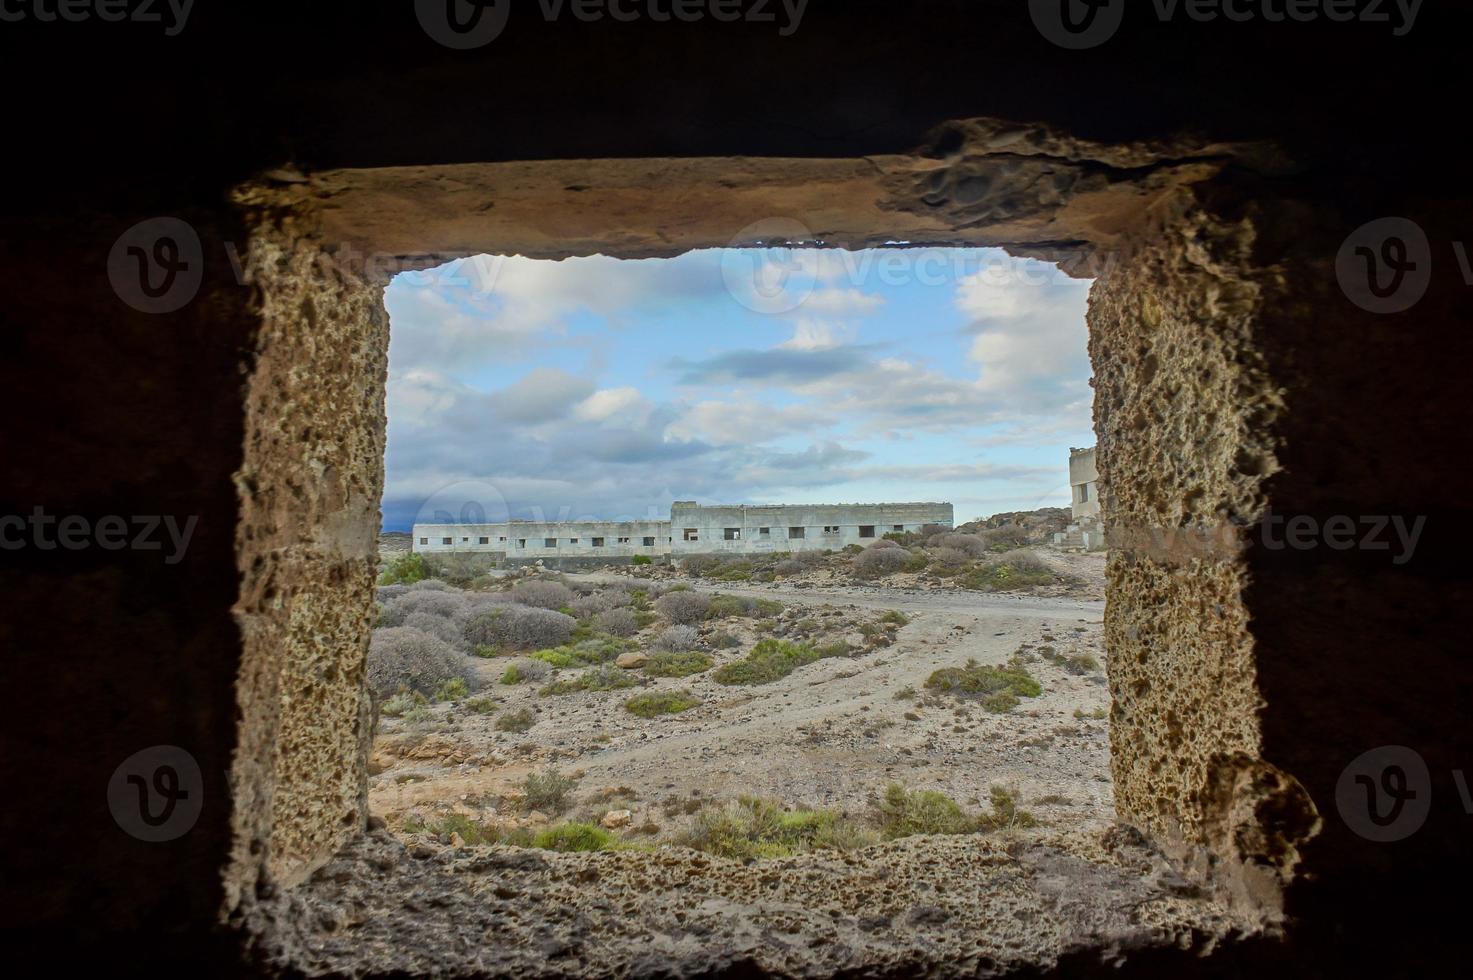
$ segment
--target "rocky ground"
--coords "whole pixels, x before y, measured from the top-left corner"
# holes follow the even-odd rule
[[[1004,787],[1046,827],[1098,828],[1112,820],[1100,600],[925,590],[913,586],[840,584],[820,578],[796,583],[688,583],[702,591],[779,600],[786,610],[772,620],[734,618],[702,630],[732,635],[735,646],[711,651],[717,666],[739,659],[764,635],[823,643],[846,640],[865,652],[812,663],[776,682],[759,686],[723,686],[708,672],[684,678],[643,678],[644,688],[551,695],[538,692],[544,683],[501,685],[506,659],[475,659],[482,715],[457,702],[431,705],[413,721],[383,717],[371,759],[370,808],[396,830],[411,833],[453,813],[498,830],[542,827],[560,816],[527,806],[521,787],[529,774],[553,768],[577,781],[567,817],[604,821],[657,843],[678,832],[698,806],[746,795],[862,816],[889,783],[942,791],[970,810],[984,808],[994,784]],[[924,686],[934,670],[968,663],[1002,665],[1019,652],[1043,691],[1006,714],[992,714],[968,700]],[[623,710],[630,695],[664,690],[688,692],[702,702],[690,711],[644,719]],[[536,721],[524,732],[498,730],[497,719],[525,708]],[[607,574],[565,576],[577,588],[595,588],[616,578]],[[1050,558],[1087,572],[1101,556],[1078,555]],[[879,620],[892,609],[907,616],[908,625],[883,627]],[[1093,658],[1095,669],[1065,666],[1068,656]]]

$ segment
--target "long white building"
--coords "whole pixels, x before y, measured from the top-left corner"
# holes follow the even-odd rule
[[[816,550],[837,550],[851,544],[867,545],[891,532],[918,531],[926,527],[952,528],[955,519],[951,503],[926,503],[702,506],[692,502],[675,502],[669,521],[597,522],[548,522],[514,521],[498,524],[416,524],[413,529],[412,550],[428,554],[464,552],[486,554],[514,561],[565,558],[592,559],[628,559],[640,555],[656,558],[709,554],[779,553]]]

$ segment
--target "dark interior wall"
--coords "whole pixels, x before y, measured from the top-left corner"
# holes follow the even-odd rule
[[[1449,251],[1470,211],[1453,189],[1463,168],[1448,110],[1465,88],[1446,46],[1469,36],[1466,6],[1428,2],[1413,32],[1397,39],[1386,24],[1166,24],[1130,18],[1115,39],[1094,51],[1066,52],[1039,38],[1022,3],[917,2],[893,4],[814,0],[792,38],[769,25],[544,22],[529,14],[479,52],[448,52],[421,33],[408,3],[199,4],[177,38],[150,24],[0,22],[8,111],[8,190],[0,205],[5,267],[0,294],[0,399],[5,432],[0,512],[199,516],[186,560],[166,567],[153,552],[0,552],[0,684],[10,696],[0,760],[5,787],[4,922],[113,957],[126,933],[149,958],[197,954],[224,898],[219,871],[230,850],[229,814],[220,804],[236,744],[234,689],[241,645],[229,608],[237,599],[235,474],[242,464],[244,372],[255,348],[259,297],[237,282],[223,246],[246,240],[227,202],[229,188],[260,170],[291,162],[305,168],[581,157],[729,154],[835,156],[910,150],[940,120],[981,115],[1040,121],[1095,139],[1150,139],[1187,127],[1220,138],[1274,138],[1299,164],[1286,180],[1325,229],[1415,207],[1439,242],[1437,287],[1407,332],[1393,320],[1346,317],[1334,330],[1364,332],[1365,343],[1322,345],[1320,305],[1339,302],[1327,287],[1283,317],[1279,363],[1302,367],[1289,401],[1305,409],[1290,431],[1275,497],[1304,508],[1445,508],[1455,529],[1466,448],[1467,294]],[[1306,658],[1357,652],[1326,694],[1376,703],[1368,715],[1290,699],[1267,713],[1268,750],[1287,771],[1305,770],[1319,800],[1338,773],[1296,751],[1301,725],[1432,744],[1440,834],[1417,837],[1405,852],[1426,868],[1461,854],[1450,765],[1468,754],[1445,720],[1465,710],[1468,671],[1451,650],[1465,577],[1433,559],[1406,574],[1377,571],[1326,607],[1323,572],[1264,555],[1259,587],[1303,596],[1301,617],[1285,603],[1256,622],[1263,670],[1286,691],[1321,676]],[[158,744],[187,745],[201,766],[205,805],[196,830],[170,845],[142,844],[119,832],[106,806],[107,777],[131,751]],[[160,213],[184,217],[202,233],[204,282],[199,299],[175,314],[139,314],[118,301],[105,275],[108,252],[123,229]],[[1388,851],[1385,883],[1405,889],[1408,865]],[[1297,271],[1326,281],[1321,241]],[[1365,378],[1352,393],[1316,386],[1324,375]],[[1418,381],[1458,371],[1435,396]],[[1366,613],[1367,634],[1335,610]],[[1289,214],[1278,234],[1298,234]]]

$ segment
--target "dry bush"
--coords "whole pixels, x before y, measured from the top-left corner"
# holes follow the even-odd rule
[[[452,591],[452,587],[449,583],[437,578],[426,578],[411,584],[408,587],[410,591],[439,591],[441,592]]]
[[[598,613],[594,618],[594,625],[601,631],[617,637],[626,637],[631,636],[638,632],[638,618],[632,610],[625,608],[614,608]]]
[[[459,593],[434,590],[415,591],[411,586],[409,592],[387,602],[380,618],[380,625],[388,627],[402,626],[410,615],[417,613],[448,619],[457,619],[465,615],[468,609],[467,600]]]
[[[796,553],[795,557],[797,561],[806,566],[817,566],[823,564],[829,553],[828,551],[815,551],[803,551]]]
[[[654,609],[670,623],[686,625],[698,623],[706,618],[710,605],[710,597],[704,594],[688,591],[667,593],[654,602]]]
[[[405,594],[409,591],[408,586],[401,584],[393,584],[376,587],[375,594],[376,599],[379,603],[384,604]]]
[[[930,547],[949,548],[962,552],[970,559],[980,558],[987,554],[989,545],[980,538],[970,534],[948,533],[934,536],[927,542]]]
[[[433,636],[452,647],[459,649],[463,647],[465,640],[461,629],[453,620],[421,612],[415,612],[406,617],[402,625],[407,628],[416,629]]]
[[[561,583],[536,579],[517,582],[510,592],[515,601],[525,606],[544,609],[555,610],[568,606],[573,602],[575,595],[571,589]]]
[[[666,629],[657,637],[652,645],[654,649],[670,651],[688,651],[696,648],[698,644],[698,631],[692,627],[683,625],[676,625]]]
[[[944,547],[935,547],[927,551],[932,563],[947,568],[957,568],[968,564],[971,560],[967,553],[956,548]]]
[[[888,548],[869,548],[854,558],[851,563],[851,569],[857,577],[865,579],[877,578],[901,571],[906,564],[909,556],[905,550],[897,546]]]
[[[475,677],[467,658],[447,643],[423,631],[406,627],[378,629],[372,634],[367,661],[367,673],[369,684],[382,700],[402,690],[414,691],[432,697],[446,682],[458,679],[464,681],[468,688],[475,688]]]
[[[889,539],[882,538],[874,541],[869,547],[870,550],[880,549],[879,550],[895,549],[904,550],[899,543]]]
[[[1018,548],[1030,543],[1030,536],[1026,528],[1015,524],[1009,524],[1001,527],[983,530],[979,535],[985,542],[990,550],[1001,551]]]
[[[509,607],[485,609],[470,616],[463,626],[463,637],[472,649],[481,646],[511,649],[543,649],[561,646],[567,643],[577,625],[577,620],[562,613],[542,608],[510,606]]]
[[[806,569],[806,565],[798,560],[789,558],[777,562],[773,568],[774,574],[786,577],[802,573]]]

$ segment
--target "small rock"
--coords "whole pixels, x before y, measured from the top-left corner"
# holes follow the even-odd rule
[[[615,662],[616,666],[622,669],[636,669],[644,666],[648,663],[649,659],[648,655],[642,652],[636,651],[631,651],[620,655]]]
[[[600,821],[602,826],[607,829],[614,829],[627,826],[632,822],[632,811],[626,810],[612,810],[606,813]]]

